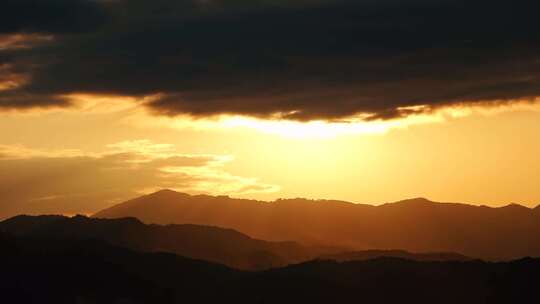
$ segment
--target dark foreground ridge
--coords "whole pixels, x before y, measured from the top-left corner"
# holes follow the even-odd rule
[[[368,250],[364,251],[341,252],[334,254],[322,255],[319,259],[333,260],[341,262],[350,261],[357,261],[368,260],[383,257],[391,257],[417,261],[469,261],[473,259],[457,253],[443,252],[421,253],[412,253],[402,250]]]
[[[538,300],[537,283],[540,279],[540,260],[528,258],[510,262],[492,263],[478,261],[448,262],[423,262],[392,258],[380,258],[366,261],[340,262],[319,260],[267,271],[255,272],[238,271],[217,264],[184,258],[172,254],[158,253],[143,253],[113,246],[101,241],[12,237],[0,234],[0,258],[4,261],[0,278],[0,291],[6,303],[241,303],[431,303],[534,303]]]
[[[235,268],[247,270],[261,270],[280,267],[313,259],[321,255],[333,251],[329,249],[304,246],[293,242],[270,242],[254,239],[246,235],[234,230],[215,227],[185,224],[181,225],[147,225],[134,218],[112,219],[95,219],[82,216],[69,217],[59,216],[27,216],[21,215],[0,222],[0,231],[22,237],[66,239],[71,240],[102,240],[114,245],[144,252],[168,252],[191,258],[204,260],[222,264]]]
[[[203,260],[226,265],[233,268],[245,270],[264,270],[319,259],[342,261],[361,260],[371,259],[379,257],[394,257],[422,261],[456,261],[470,259],[457,253],[411,253],[400,250],[375,250],[350,252],[340,248],[334,248],[306,246],[293,242],[269,242],[255,239],[234,230],[215,227],[185,224],[181,225],[147,225],[134,218],[112,219],[98,219],[81,216],[68,217],[53,215],[31,216],[21,215],[0,222],[0,231],[14,236],[41,239],[72,240],[99,240],[117,246],[144,252],[167,252],[190,258]]]

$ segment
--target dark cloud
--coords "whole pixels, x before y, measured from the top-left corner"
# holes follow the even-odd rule
[[[0,33],[26,32],[43,33],[69,33],[94,30],[106,21],[107,17],[106,11],[103,3],[95,0],[3,0],[0,4]]]
[[[0,93],[0,106],[13,107],[32,104],[33,98],[10,102],[2,94],[51,97],[76,92],[138,96],[160,94],[160,98],[148,105],[157,113],[172,115],[185,113],[197,116],[232,113],[266,117],[277,114],[292,119],[337,119],[356,114],[366,114],[368,118],[393,118],[456,103],[493,102],[532,98],[540,95],[540,26],[536,21],[540,3],[529,0],[443,0],[373,1],[331,0],[278,1],[252,0],[112,1],[98,2],[111,20],[93,32],[57,38],[55,42],[23,51],[14,51],[16,59],[26,63],[29,83],[15,91]],[[421,109],[410,109],[418,105],[427,105]],[[52,104],[62,101],[50,99]]]
[[[26,109],[38,107],[44,108],[51,107],[66,107],[71,105],[71,103],[68,99],[56,96],[50,95],[30,94],[26,92],[22,91],[11,91],[13,92],[0,93],[0,108]]]

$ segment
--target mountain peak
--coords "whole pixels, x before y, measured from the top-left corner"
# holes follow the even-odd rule
[[[407,199],[410,201],[419,202],[430,203],[434,203],[434,202],[424,197],[415,197],[417,198]]]
[[[418,206],[431,205],[438,204],[426,198],[422,197],[417,197],[415,198],[407,199],[391,203],[384,204],[387,205],[402,205],[411,206],[411,205]]]
[[[148,195],[162,195],[179,194],[186,194],[184,193],[179,192],[169,189],[163,189],[159,190]]]
[[[531,209],[529,208],[524,206],[516,203],[512,203],[505,206],[499,208],[502,209],[509,210],[522,211],[528,211]]]
[[[170,189],[162,189],[157,191],[146,195],[146,197],[165,198],[170,198],[187,197],[191,197],[191,195],[186,193],[180,192],[175,191]]]

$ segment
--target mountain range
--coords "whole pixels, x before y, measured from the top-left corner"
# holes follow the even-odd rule
[[[342,262],[318,260],[265,271],[249,272],[231,269],[225,266],[164,253],[146,253],[111,245],[105,241],[49,238],[15,237],[0,233],[0,259],[4,261],[0,278],[0,292],[5,303],[52,303],[56,304],[73,303],[158,303],[162,304],[177,303],[347,303],[355,302],[368,303],[416,303],[465,304],[534,303],[538,302],[537,283],[540,279],[540,260],[527,258],[510,262],[493,263],[478,261],[423,262],[392,258],[379,258],[362,261]]]
[[[293,242],[269,242],[255,239],[234,230],[215,227],[185,224],[181,225],[146,225],[134,218],[112,219],[94,219],[79,215],[74,217],[54,216],[17,216],[0,222],[0,231],[19,237],[46,238],[61,240],[101,240],[117,246],[145,252],[168,252],[195,259],[199,259],[222,264],[238,269],[255,270],[269,269],[309,260],[326,253],[333,252],[329,249],[303,246]]]
[[[162,190],[117,205],[94,214],[93,218],[115,218],[134,217],[146,223],[161,224],[190,224],[215,226],[233,229],[256,238],[275,242],[288,241],[298,242],[304,246],[332,247],[343,248],[349,251],[382,250],[398,249],[413,252],[455,252],[471,257],[492,260],[507,260],[540,255],[540,207],[532,209],[514,204],[499,208],[453,203],[437,203],[421,198],[411,199],[377,206],[328,200],[286,199],[269,202],[231,198],[224,196],[190,195],[169,190]]]
[[[164,190],[129,201],[99,212],[92,217],[52,215],[32,216],[21,215],[0,222],[0,260],[5,261],[0,278],[0,295],[9,303],[273,303],[444,303],[495,303],[534,303],[538,301],[536,285],[540,278],[540,259],[525,257],[539,255],[539,210],[513,205],[500,208],[432,202],[425,199],[415,199],[376,206],[355,204],[341,201],[318,201],[299,199],[266,202],[200,195],[195,196]],[[489,259],[513,259],[508,261],[486,261]]]
[[[142,252],[166,252],[189,258],[222,264],[237,269],[255,271],[281,267],[317,259],[343,261],[364,260],[382,257],[392,257],[422,261],[463,261],[470,258],[454,253],[411,253],[400,250],[379,250],[348,252],[343,252],[338,248],[307,246],[292,242],[271,242],[255,239],[234,230],[222,228],[188,224],[176,225],[147,225],[134,218],[110,219],[96,219],[79,215],[72,217],[50,215],[34,216],[21,215],[0,222],[0,232],[16,237],[62,241],[83,240],[103,241],[115,246]]]

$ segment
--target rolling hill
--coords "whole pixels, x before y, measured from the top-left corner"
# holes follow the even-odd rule
[[[491,263],[479,261],[447,262],[422,262],[391,258],[382,258],[355,262],[313,261],[271,270],[255,272],[238,271],[219,265],[163,253],[144,253],[114,246],[102,241],[66,239],[14,237],[0,234],[0,259],[10,262],[3,264],[0,279],[0,292],[5,303],[162,303],[292,303],[420,303],[463,304],[535,303],[538,299],[536,285],[540,278],[540,259],[526,259],[501,263]]]
[[[234,230],[215,227],[192,225],[146,225],[134,218],[112,219],[94,219],[81,216],[70,217],[56,216],[17,216],[0,222],[0,231],[16,236],[23,237],[84,240],[99,240],[106,241],[114,245],[146,252],[166,252],[173,253],[186,257],[214,262],[245,270],[259,270],[278,267],[309,260],[330,251],[325,249],[303,246],[293,242],[269,242],[255,239]]]

